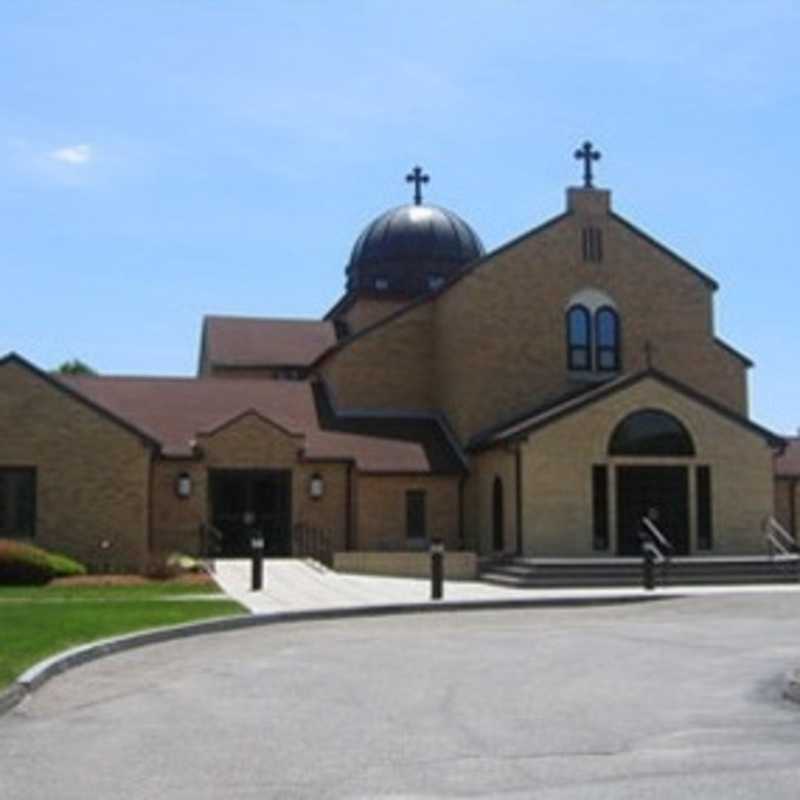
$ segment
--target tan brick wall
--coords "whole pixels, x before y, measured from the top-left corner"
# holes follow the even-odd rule
[[[395,311],[408,304],[408,300],[399,300],[364,298],[360,298],[354,302],[353,306],[341,316],[348,324],[352,334],[388,316]]]
[[[478,454],[471,460],[470,473],[465,489],[465,535],[467,547],[483,554],[493,553],[493,502],[495,477],[499,477],[502,481],[504,510],[503,553],[512,554],[516,552],[517,540],[516,467],[516,458],[514,453],[504,448],[499,448]]]
[[[357,529],[355,549],[362,550],[402,549],[408,546],[406,535],[406,490],[426,490],[427,533],[429,537],[437,536],[442,538],[448,548],[456,549],[460,548],[459,533],[459,478],[447,476],[387,476],[359,475],[358,480]]]
[[[780,524],[791,534],[797,538],[800,533],[800,477],[775,477],[775,515]]]
[[[321,373],[328,381],[334,393],[338,407],[344,409],[381,408],[423,409],[433,407],[434,350],[431,303],[424,303],[419,306],[356,340],[327,359],[321,367]]]
[[[436,301],[437,398],[461,436],[465,438],[493,423],[575,388],[566,368],[565,310],[571,297],[584,288],[595,288],[613,297],[621,317],[622,362],[625,372],[645,367],[644,344],[649,339],[654,345],[653,365],[738,411],[746,413],[746,373],[740,361],[713,341],[712,292],[695,274],[612,218],[591,208],[584,210],[579,201],[575,214],[496,255],[491,261],[465,277]],[[587,223],[603,230],[605,260],[600,264],[581,261],[581,230]]]
[[[764,516],[773,512],[772,451],[761,437],[649,378],[627,390],[616,394],[531,434],[529,441],[522,447],[524,552],[528,555],[547,556],[592,556],[592,498],[591,467],[595,464],[609,464],[610,534],[613,555],[616,540],[616,486],[613,466],[624,464],[644,465],[703,464],[711,467],[714,554],[741,554],[763,552],[761,526]],[[608,440],[617,423],[630,413],[643,407],[658,408],[679,417],[693,437],[697,454],[695,458],[660,459],[607,457]],[[694,481],[690,475],[689,515],[691,551],[696,549]]]
[[[96,569],[139,570],[146,566],[148,538],[148,496],[150,451],[140,438],[79,401],[67,395],[30,371],[10,361],[0,369],[0,466],[36,467],[37,494],[36,544],[63,552]],[[103,552],[99,546],[103,539],[113,543],[109,550]]]
[[[399,577],[429,578],[431,571],[431,557],[428,550],[418,552],[403,552],[369,551],[337,552],[334,557],[334,569],[341,572],[359,574],[385,575]],[[472,580],[477,577],[478,567],[476,554],[472,552],[454,551],[445,551],[444,562],[444,572],[446,580]],[[419,598],[424,599],[425,595]]]

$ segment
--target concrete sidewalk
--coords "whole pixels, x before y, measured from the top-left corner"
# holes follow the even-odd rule
[[[221,589],[254,613],[274,613],[291,611],[421,603],[430,599],[430,582],[426,579],[367,576],[337,573],[313,561],[305,559],[269,559],[264,562],[265,574],[264,589],[258,592],[250,592],[251,568],[249,559],[216,560],[214,577]],[[479,581],[450,581],[445,583],[444,596],[445,601],[481,601],[538,600],[550,604],[562,600],[566,602],[608,602],[659,597],[751,592],[800,592],[799,584],[772,585],[672,586],[648,592],[638,587],[553,589],[511,588],[496,586]]]

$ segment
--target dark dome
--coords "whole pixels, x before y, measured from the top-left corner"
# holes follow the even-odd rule
[[[453,212],[436,206],[410,203],[385,212],[368,225],[355,243],[347,269],[347,290],[365,291],[376,294],[415,296],[436,288],[466,265],[484,254],[484,248],[479,238],[468,224]]]

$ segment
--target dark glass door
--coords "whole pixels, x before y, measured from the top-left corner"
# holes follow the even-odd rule
[[[210,517],[215,528],[223,534],[218,555],[225,557],[248,557],[251,553],[250,539],[254,532],[258,532],[265,537],[265,556],[285,556],[291,554],[291,471],[214,470],[209,476]]]
[[[663,534],[668,538],[675,548],[674,555],[689,555],[688,472],[687,467],[675,466],[656,466],[628,467],[617,467],[617,510],[618,554],[622,556],[638,556],[642,553],[639,537],[642,517],[649,515]]]

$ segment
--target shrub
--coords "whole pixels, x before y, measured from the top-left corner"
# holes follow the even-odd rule
[[[63,555],[52,553],[20,541],[0,539],[0,585],[21,585],[44,584],[57,577],[80,575],[86,574],[86,569],[79,563]]]

